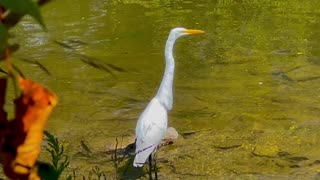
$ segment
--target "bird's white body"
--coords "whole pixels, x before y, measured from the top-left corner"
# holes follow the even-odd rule
[[[173,88],[174,70],[175,64],[173,54],[173,49],[175,41],[180,37],[185,35],[192,34],[196,34],[203,33],[203,31],[197,30],[189,30],[182,28],[175,28],[171,30],[167,41],[165,49],[165,55],[166,65],[164,75],[160,85],[157,95],[153,98],[139,118],[137,123],[135,132],[136,134],[136,153],[133,165],[136,167],[142,167],[146,160],[150,155],[150,154],[156,150],[159,144],[165,135],[167,130],[168,116],[168,111],[172,109],[173,99]]]
[[[158,145],[161,141],[164,136],[165,136],[167,128],[167,111],[157,98],[155,96],[148,105],[145,110],[140,117],[137,124],[136,129],[136,155],[134,161],[134,167],[141,167],[152,152],[155,151]]]

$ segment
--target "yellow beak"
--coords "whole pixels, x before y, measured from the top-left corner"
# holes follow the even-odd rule
[[[205,33],[205,32],[201,30],[191,29],[187,29],[183,31],[185,32],[183,33],[192,34],[200,34]]]

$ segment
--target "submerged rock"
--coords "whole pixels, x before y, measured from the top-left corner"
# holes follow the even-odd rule
[[[170,126],[167,130],[166,134],[162,141],[161,140],[160,146],[162,146],[166,145],[171,144],[177,139],[179,135],[175,128],[171,127]]]
[[[125,138],[125,141],[123,137],[122,137],[120,145],[118,141],[120,140],[115,141],[115,144],[108,146],[107,154],[112,154],[116,150],[119,155],[121,155],[134,154],[135,150],[135,138],[134,136],[130,136]],[[161,141],[159,146],[164,146],[172,144],[177,139],[179,135],[175,128],[171,127],[170,126],[167,130],[166,134],[162,141]]]

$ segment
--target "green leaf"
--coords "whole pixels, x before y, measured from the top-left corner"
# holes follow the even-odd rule
[[[6,27],[2,24],[0,24],[0,54],[1,52],[0,57],[4,57],[5,49],[6,49],[8,44],[7,43],[8,35],[8,31]]]
[[[42,180],[58,180],[60,175],[56,174],[55,168],[51,165],[47,163],[41,162],[37,162],[38,172]]]
[[[5,8],[10,10],[13,14],[14,13],[22,15],[22,16],[27,14],[31,16],[35,19],[41,24],[44,29],[45,27],[45,25],[42,18],[39,7],[38,6],[33,0],[0,0],[0,4],[2,4]]]

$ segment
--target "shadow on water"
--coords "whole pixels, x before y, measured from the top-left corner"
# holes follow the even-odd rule
[[[136,168],[131,164],[133,164],[134,156],[131,156],[126,162],[126,163],[122,165],[122,166],[118,168],[118,178],[121,179],[125,180],[134,179],[138,179],[145,176],[148,176],[148,172],[143,168]]]
[[[77,53],[76,52],[77,47],[72,46],[75,45],[88,45],[87,43],[77,40],[70,40],[62,41],[54,40],[53,42],[58,45],[64,48],[71,50],[70,53],[72,55],[79,58],[82,62],[92,67],[97,69],[102,70],[110,74],[114,77],[115,77],[115,74],[111,71],[123,72],[127,72],[126,70],[122,68],[109,63],[105,63],[99,59],[85,55]],[[39,65],[42,69],[43,67],[44,66],[40,66],[38,62],[36,60],[35,64]],[[46,72],[49,72],[45,68]]]
[[[149,170],[145,168],[145,166],[141,168],[134,168],[133,163],[135,155],[135,143],[131,143],[123,147],[121,147],[122,140],[119,142],[117,137],[114,149],[108,150],[109,151],[102,153],[104,154],[111,155],[111,161],[113,165],[114,169],[114,175],[113,175],[115,179],[127,180],[134,179],[138,179],[143,177],[148,176]],[[85,150],[87,151],[91,153],[92,153],[91,150]],[[89,149],[85,144],[85,149]]]
[[[41,70],[46,73],[46,74],[50,76],[52,75],[48,69],[49,68],[47,68],[42,64],[38,61],[36,60],[32,60],[25,58],[18,58],[18,60],[34,65],[35,65],[41,69],[39,70]]]

